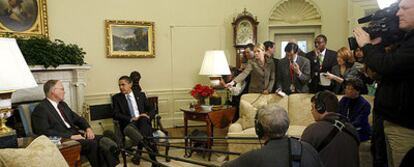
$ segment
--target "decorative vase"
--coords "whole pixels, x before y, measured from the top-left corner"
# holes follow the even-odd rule
[[[206,104],[205,101],[206,98],[204,97],[200,97],[196,100],[198,100],[198,104],[201,105],[205,105]]]

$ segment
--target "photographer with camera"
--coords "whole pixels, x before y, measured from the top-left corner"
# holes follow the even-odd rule
[[[403,157],[414,145],[414,121],[412,121],[414,114],[410,104],[414,104],[414,98],[410,97],[414,94],[414,31],[414,0],[401,0],[396,15],[399,19],[399,29],[405,31],[404,37],[400,39],[395,49],[388,53],[386,53],[380,44],[383,39],[378,37],[371,40],[372,34],[368,34],[364,29],[358,27],[353,30],[358,44],[362,49],[365,55],[364,60],[367,66],[383,76],[378,86],[374,106],[374,110],[383,116],[384,122],[384,129],[387,145],[390,167],[399,166]]]

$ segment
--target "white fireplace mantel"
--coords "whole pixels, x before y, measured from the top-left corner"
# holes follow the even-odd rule
[[[85,74],[91,67],[91,65],[85,65],[60,65],[55,68],[53,67],[45,68],[41,65],[29,66],[36,81],[39,87],[34,88],[18,90],[14,93],[12,99],[13,103],[23,102],[30,101],[37,101],[45,98],[43,90],[43,85],[49,80],[53,79],[57,80],[61,80],[65,89],[65,101],[71,108],[73,110],[80,114],[82,111],[84,100],[84,90],[86,86],[86,79]]]

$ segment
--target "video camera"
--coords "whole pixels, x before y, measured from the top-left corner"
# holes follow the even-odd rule
[[[362,27],[364,31],[365,31],[369,34],[371,39],[374,39],[378,37],[382,37],[382,45],[387,46],[394,43],[398,41],[403,37],[404,33],[403,31],[399,29],[399,17],[395,15],[399,11],[399,6],[398,1],[386,8],[377,11],[373,14],[366,16],[362,18],[358,19],[358,23],[361,24],[365,23],[370,22],[367,27]],[[355,37],[349,37],[348,40],[349,46],[351,50],[355,50],[358,46]]]

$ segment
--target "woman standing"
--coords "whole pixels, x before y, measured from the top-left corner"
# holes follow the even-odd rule
[[[271,92],[276,79],[274,75],[275,71],[275,67],[273,61],[273,60],[265,57],[265,50],[263,44],[257,44],[255,48],[254,47],[255,58],[248,62],[247,66],[234,80],[226,85],[227,88],[243,81],[250,75],[250,83],[248,89],[248,93],[260,93],[267,94]]]
[[[333,67],[331,73],[327,72],[326,74],[326,78],[332,80],[331,84],[333,88],[333,91],[337,94],[343,94],[344,92],[344,88],[343,81],[352,78],[357,78],[358,74],[358,73],[357,69],[353,67],[355,60],[352,52],[349,48],[343,47],[337,51],[337,62],[338,64]]]

